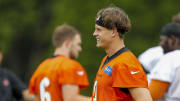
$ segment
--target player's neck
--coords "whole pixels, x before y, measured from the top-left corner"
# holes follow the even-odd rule
[[[116,53],[118,51],[124,47],[125,47],[123,40],[119,41],[113,43],[106,49],[105,50],[107,54],[108,57],[110,57]]]
[[[58,55],[64,56],[69,58],[70,57],[69,52],[69,50],[68,49],[64,47],[59,47],[61,48],[56,48],[54,54],[55,56]]]

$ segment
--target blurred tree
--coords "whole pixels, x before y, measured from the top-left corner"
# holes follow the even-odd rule
[[[0,26],[4,26],[4,28],[2,27],[0,28],[1,30],[0,32],[2,36],[1,37],[1,42],[3,42],[3,45],[2,45],[5,56],[5,65],[11,69],[15,72],[24,80],[29,72],[30,64],[28,63],[33,63],[30,61],[34,61],[34,59],[38,58],[38,59],[48,50],[43,50],[49,48],[50,45],[49,36],[47,36],[48,31],[50,22],[51,22],[51,15],[52,10],[51,9],[53,0],[44,2],[43,0],[27,0],[26,2],[22,0],[2,0],[0,4],[2,17],[0,17],[1,22]],[[5,27],[4,25],[5,22]]]

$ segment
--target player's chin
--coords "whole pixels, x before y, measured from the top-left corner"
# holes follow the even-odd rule
[[[76,59],[77,59],[79,55],[78,53],[73,56],[75,60]]]
[[[95,46],[98,48],[100,48],[100,46],[98,45]]]
[[[99,44],[101,43],[95,45],[97,46],[95,47],[99,48],[103,48],[104,50],[105,46],[104,44]]]
[[[102,46],[101,45],[97,43],[96,46],[98,48],[102,48]]]

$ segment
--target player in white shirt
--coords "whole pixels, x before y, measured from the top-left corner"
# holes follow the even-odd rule
[[[156,65],[151,72],[149,76],[151,80],[149,87],[153,100],[164,101],[180,101],[180,24],[176,23],[172,23],[168,24],[162,29],[160,38],[161,40],[160,44],[166,54],[165,54],[161,57],[159,61]]]
[[[149,74],[159,60],[162,55],[166,53],[163,52],[163,50],[161,46],[157,46],[150,48],[146,50],[146,51],[141,54],[140,54],[138,58],[142,65],[146,73]],[[172,22],[180,23],[180,13],[178,13],[172,17]]]

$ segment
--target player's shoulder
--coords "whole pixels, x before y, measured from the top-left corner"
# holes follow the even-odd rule
[[[62,60],[63,63],[67,65],[73,65],[78,63],[74,60],[70,58],[66,57],[62,57],[57,60]]]
[[[139,61],[135,55],[130,51],[127,51],[123,53],[119,56],[118,56],[114,62],[114,64],[119,66],[120,67],[125,67],[123,66],[128,67],[133,67],[137,68],[141,67],[141,65]]]
[[[52,57],[48,58],[42,63],[46,64],[51,63],[61,64],[72,65],[74,62],[72,59],[64,56],[54,56]]]
[[[150,47],[152,48],[147,49],[147,51],[152,52],[163,52],[163,50],[161,46],[156,46],[154,47]]]
[[[75,68],[82,68],[82,65],[77,61],[73,59],[71,59],[72,63],[73,64]]]
[[[163,50],[161,46],[154,46],[156,47],[152,47],[146,50],[146,51],[141,54],[140,54],[139,58],[146,58],[144,57],[149,58],[160,56],[164,55],[163,54]]]
[[[165,56],[170,56],[179,55],[180,54],[180,50],[175,50],[170,52],[169,51],[166,55],[165,53]]]
[[[163,54],[163,50],[161,46],[155,46],[153,47],[152,47],[148,49],[143,53],[146,54],[153,54],[151,53],[159,54]]]
[[[119,60],[119,59],[123,61],[123,60],[126,61],[134,59],[137,59],[135,55],[130,51],[125,51],[127,52],[124,52],[117,57],[117,60]]]
[[[159,59],[163,60],[167,60],[170,61],[179,60],[180,58],[180,50],[176,50],[169,52],[164,55]]]
[[[164,55],[160,58],[160,60],[155,67],[154,72],[156,69],[156,71],[161,69],[165,71],[166,70],[168,70],[168,68],[175,68],[180,65],[180,61],[179,63],[180,57],[180,50],[176,50],[169,52]]]
[[[179,57],[180,55],[180,50],[175,50],[170,52],[169,52],[162,56],[164,57],[161,58],[168,58],[166,59],[170,58]]]
[[[70,61],[70,58],[63,56],[53,56],[49,58],[46,60],[57,61]]]
[[[61,65],[62,67],[62,69],[73,69],[82,68],[82,65],[77,61],[73,59],[65,57]]]

